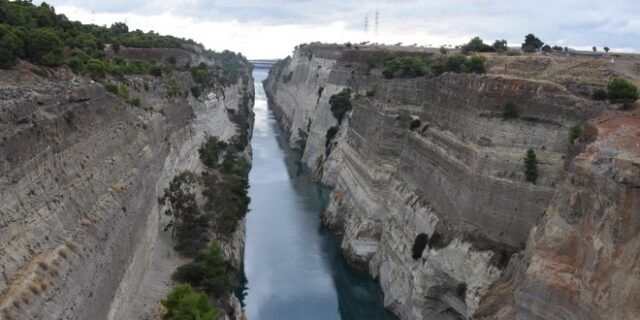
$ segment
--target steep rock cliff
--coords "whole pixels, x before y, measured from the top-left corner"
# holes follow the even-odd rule
[[[447,319],[470,318],[479,312],[503,319],[514,315],[513,307],[502,315],[487,306],[498,290],[508,290],[504,304],[514,305],[515,285],[505,285],[506,278],[525,267],[523,252],[531,229],[545,213],[577,148],[569,142],[569,127],[595,117],[607,107],[579,96],[580,91],[538,78],[550,77],[551,71],[530,70],[530,79],[516,77],[525,67],[515,68],[515,76],[450,74],[412,79],[384,80],[380,75],[381,60],[390,55],[433,55],[437,54],[410,48],[396,49],[370,47],[346,48],[340,46],[311,44],[301,46],[271,72],[265,86],[279,121],[289,133],[291,146],[304,148],[303,160],[316,174],[316,178],[334,189],[323,222],[342,232],[342,248],[350,261],[378,278],[385,294],[385,305],[403,319]],[[340,125],[329,110],[329,98],[344,88],[351,88],[356,94],[350,114]],[[536,185],[525,181],[523,163],[527,149],[535,149],[539,162],[539,178]],[[510,100],[520,107],[519,119],[503,120],[503,106]],[[427,239],[426,248],[413,257],[412,249],[420,234]],[[340,129],[333,139],[327,139],[327,131],[334,126]],[[489,57],[489,66],[503,62],[504,57]],[[365,90],[377,88],[371,97],[365,97]],[[521,58],[510,58],[513,64],[522,63]]]
[[[192,79],[188,71],[176,71],[169,79],[146,76],[126,76],[124,80],[131,94],[141,98],[141,107],[130,106],[117,96],[106,91],[102,85],[74,74],[65,68],[43,69],[22,62],[15,69],[0,72],[0,94],[2,98],[0,113],[0,260],[2,276],[0,280],[0,314],[7,319],[73,319],[136,318],[153,316],[159,300],[171,289],[170,275],[183,260],[172,250],[173,242],[163,229],[166,224],[157,200],[174,175],[184,170],[200,171],[201,166],[197,151],[207,134],[227,139],[239,133],[231,119],[228,111],[237,109],[242,97],[253,90],[248,67],[244,73],[248,81],[225,87],[217,86],[197,99],[188,94]],[[136,49],[140,57],[158,56],[163,60],[180,52],[182,62],[215,64],[212,60],[196,53],[172,49]],[[227,256],[235,266],[241,265],[244,231],[240,227],[233,238],[222,246]],[[173,82],[181,88],[179,96],[171,97],[165,93]]]

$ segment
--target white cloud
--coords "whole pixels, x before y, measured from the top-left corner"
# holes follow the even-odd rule
[[[217,0],[171,0],[167,1],[123,0],[102,1],[54,0],[57,12],[66,14],[70,19],[109,25],[114,22],[126,20],[131,29],[152,30],[160,33],[193,39],[214,50],[228,49],[241,52],[251,58],[285,57],[297,44],[316,41],[327,42],[359,42],[364,41],[426,45],[461,44],[477,34],[490,43],[496,39],[507,39],[511,45],[520,43],[525,34],[533,32],[549,44],[560,44],[578,48],[586,48],[607,46],[627,50],[640,50],[640,17],[636,14],[640,9],[640,1],[634,0],[542,0],[535,3],[509,0],[462,0],[454,2],[441,0],[402,0],[388,1],[322,0],[316,1],[302,0]],[[374,11],[380,9],[380,30],[378,36],[374,35]],[[369,34],[363,31],[364,16],[369,13]]]

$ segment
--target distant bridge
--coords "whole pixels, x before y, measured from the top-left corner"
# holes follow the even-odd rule
[[[249,61],[253,66],[256,69],[269,69],[275,64],[281,60],[258,59],[260,60],[249,60]]]

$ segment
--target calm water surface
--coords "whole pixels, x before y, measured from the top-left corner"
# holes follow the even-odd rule
[[[247,220],[247,232],[244,262],[247,282],[243,300],[249,320],[330,319],[393,319],[382,306],[382,295],[378,286],[368,275],[351,269],[345,262],[339,250],[339,243],[331,232],[321,227],[319,215],[325,206],[327,192],[311,181],[309,177],[298,162],[299,154],[289,149],[270,109],[261,83],[266,78],[267,70],[256,69],[253,74],[256,88],[255,115],[255,124],[252,141],[253,157],[253,166],[249,176],[251,202]]]

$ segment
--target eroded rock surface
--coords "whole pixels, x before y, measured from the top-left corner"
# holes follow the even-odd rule
[[[130,94],[141,98],[142,106],[134,108],[116,95],[107,92],[102,85],[74,74],[65,68],[34,71],[37,67],[22,62],[13,70],[0,72],[0,319],[136,319],[157,317],[158,301],[173,287],[169,275],[184,261],[172,250],[173,242],[163,230],[166,224],[157,200],[173,176],[185,170],[201,171],[198,149],[208,133],[226,140],[237,134],[238,129],[230,119],[229,111],[237,108],[244,94],[253,94],[252,82],[218,87],[207,91],[198,100],[189,94],[192,79],[188,71],[176,71],[170,79],[141,76],[126,76]],[[244,243],[244,230],[240,228],[230,241],[222,245],[226,255],[236,267],[240,265]],[[210,59],[184,51],[179,58],[195,62],[215,63]],[[144,53],[138,49],[137,54],[159,56],[165,59],[177,52],[149,49]],[[165,95],[172,79],[185,91],[173,98]]]
[[[279,121],[289,134],[290,145],[304,149],[303,161],[314,170],[317,179],[334,188],[323,222],[342,233],[342,248],[348,260],[378,278],[385,294],[385,306],[403,319],[452,319],[482,317],[510,319],[516,315],[532,319],[539,315],[525,307],[540,299],[540,308],[552,313],[553,308],[543,308],[542,298],[534,293],[535,285],[544,287],[544,281],[517,277],[531,258],[525,253],[531,230],[545,214],[565,182],[566,168],[575,166],[571,159],[590,138],[586,133],[575,146],[569,140],[569,127],[596,117],[610,106],[592,101],[575,88],[548,81],[560,75],[545,71],[528,70],[529,78],[518,77],[526,68],[518,66],[514,75],[468,75],[447,73],[437,77],[384,80],[380,73],[384,57],[403,54],[438,55],[433,52],[410,49],[371,47],[347,48],[335,45],[299,45],[293,56],[281,62],[270,74],[265,86]],[[353,109],[340,124],[330,112],[329,98],[344,88],[350,88],[354,94]],[[534,149],[539,160],[537,184],[525,182],[523,162],[527,149]],[[520,114],[519,119],[503,119],[503,107],[509,100],[517,104]],[[592,301],[583,301],[581,305],[567,306],[566,313],[587,314]],[[427,236],[427,243],[417,256],[411,251],[420,233]],[[508,58],[488,57],[491,70]],[[330,127],[339,128],[334,138],[326,139]],[[496,301],[507,308],[488,307]],[[638,289],[627,287],[624,295]],[[365,91],[374,89],[375,94],[367,96]],[[591,294],[596,295],[597,288],[589,287]],[[524,63],[520,58],[510,63]],[[519,300],[516,308],[516,286]],[[602,197],[613,196],[607,191]]]

